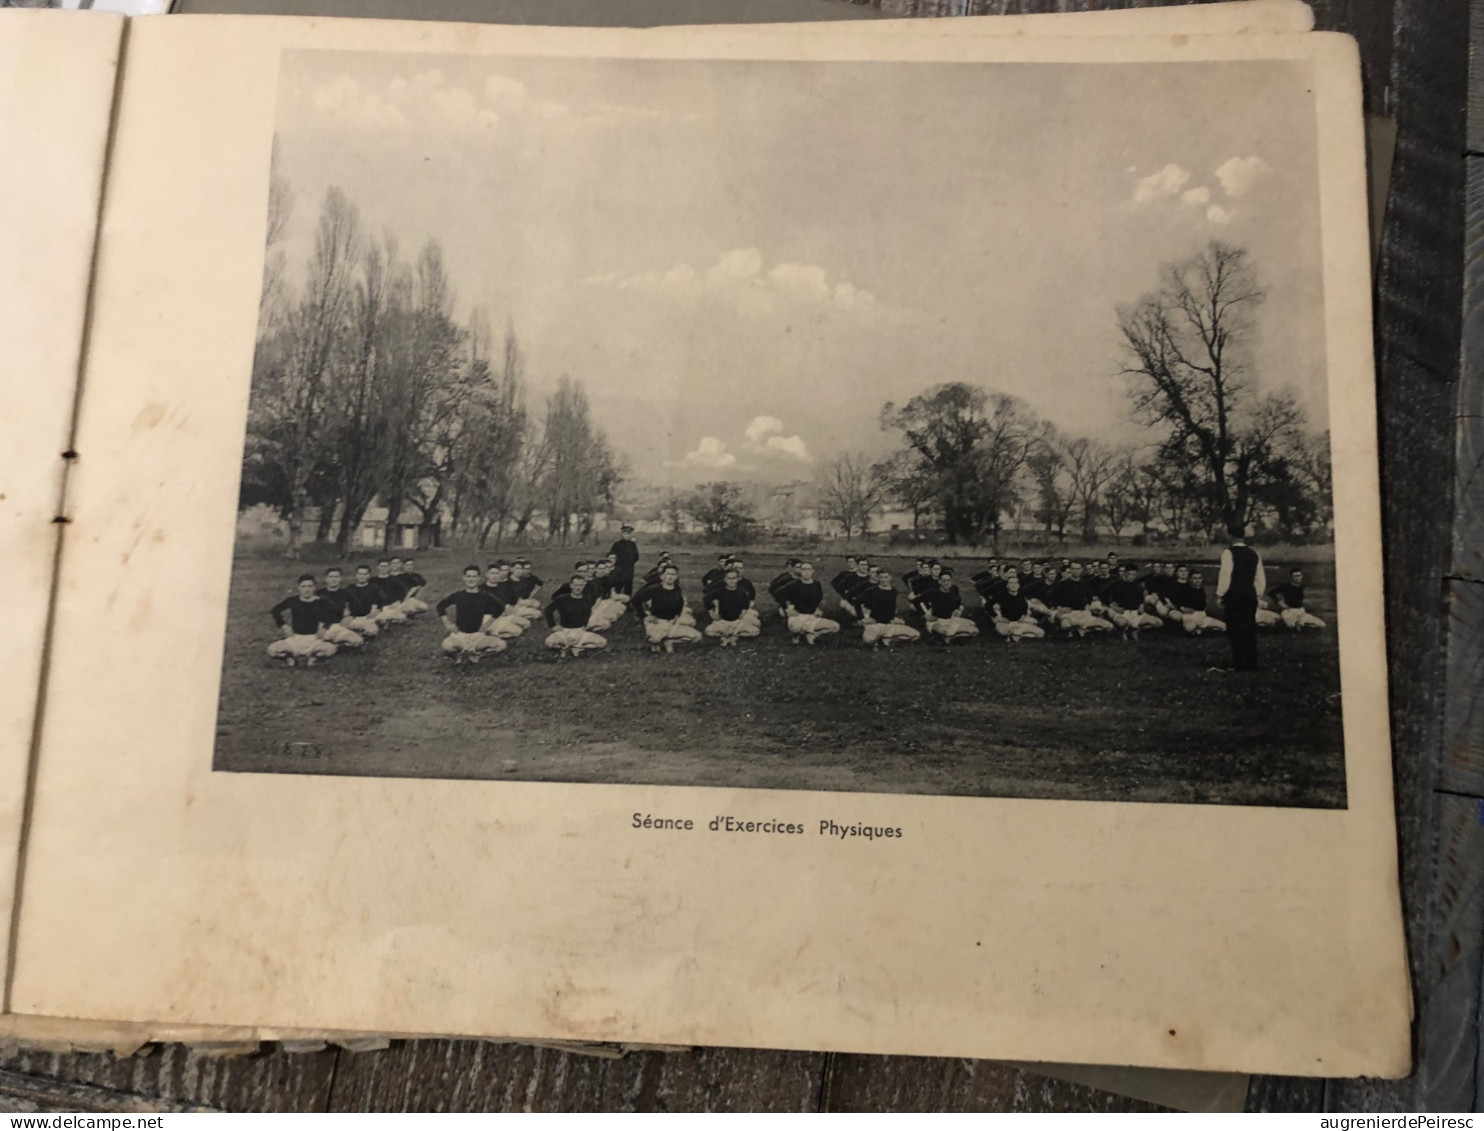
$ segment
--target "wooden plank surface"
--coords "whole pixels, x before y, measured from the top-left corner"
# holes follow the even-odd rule
[[[869,1056],[840,1054],[831,1056],[821,1099],[821,1110],[836,1112],[911,1112],[986,1111],[993,1112],[1078,1112],[1101,1111],[1140,1112],[1167,1110],[1145,1102],[1034,1073],[1014,1065],[964,1059]]]
[[[1354,33],[1361,44],[1370,112],[1395,111],[1399,126],[1396,168],[1384,237],[1378,296],[1390,656],[1404,891],[1419,989],[1421,1072],[1402,1083],[1256,1078],[1247,1096],[1250,1110],[1366,1110],[1461,1102],[1467,1088],[1478,1088],[1477,1043],[1467,1037],[1468,1011],[1428,1010],[1442,999],[1470,1001],[1476,1022],[1480,995],[1478,873],[1479,826],[1468,822],[1472,800],[1436,792],[1447,766],[1448,785],[1477,789],[1468,751],[1478,752],[1473,701],[1459,687],[1478,687],[1479,654],[1451,653],[1447,757],[1443,755],[1446,618],[1443,573],[1460,558],[1449,528],[1461,290],[1464,144],[1484,135],[1484,124],[1463,133],[1465,0],[1316,0],[1318,25]],[[550,1049],[422,1040],[375,1052],[264,1053],[234,1060],[206,1058],[175,1046],[123,1061],[107,1055],[15,1053],[0,1057],[0,1106],[12,1110],[212,1107],[229,1109],[650,1110],[1149,1110],[1147,1105],[1010,1066],[981,1062],[707,1049],[602,1060]],[[1078,0],[882,0],[889,14],[1005,13],[1123,7],[1130,3]],[[1475,589],[1452,587],[1456,644],[1460,608],[1473,608]]]
[[[1457,472],[1455,494],[1455,516],[1452,573],[1456,576],[1484,582],[1484,379],[1479,378],[1484,369],[1484,156],[1470,156],[1466,161],[1466,234],[1464,294],[1462,317],[1462,361],[1465,378],[1461,383],[1457,403]]]
[[[338,1111],[418,1110],[423,1111],[816,1111],[824,1072],[825,1054],[750,1050],[706,1049],[674,1052],[632,1052],[621,1058],[603,1058],[548,1049],[470,1041],[406,1041],[380,1052],[342,1053],[330,1107]]]

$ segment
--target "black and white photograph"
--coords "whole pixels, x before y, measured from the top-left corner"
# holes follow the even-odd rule
[[[245,434],[213,767],[227,771],[1330,808],[1346,806],[1314,81],[1307,60],[1142,65],[551,58],[328,51],[284,51],[264,213],[264,267]]]

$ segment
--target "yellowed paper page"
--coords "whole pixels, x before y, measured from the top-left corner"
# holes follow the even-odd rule
[[[13,1006],[18,1013],[118,1021],[811,1048],[1334,1075],[1406,1071],[1408,1001],[1397,896],[1386,725],[1359,75],[1352,43],[1336,36],[884,41],[868,37],[728,36],[723,43],[682,34],[178,19],[136,24],[104,233],[102,291],[80,431],[75,521],[82,550],[65,560],[51,695],[28,862]],[[269,715],[320,686],[348,736],[366,723],[351,664],[401,655],[409,681],[451,671],[426,627],[395,628],[364,657],[332,656],[322,673],[269,665],[261,581],[233,580],[243,439],[264,280],[264,236],[278,99],[300,93],[324,114],[386,130],[435,109],[477,131],[522,113],[587,129],[606,116],[692,129],[716,109],[693,98],[665,107],[610,98],[559,114],[533,90],[541,77],[611,81],[613,59],[699,66],[712,82],[765,61],[846,82],[848,67],[909,68],[912,81],[892,87],[918,133],[966,117],[919,86],[936,75],[988,83],[1010,63],[1019,83],[1206,82],[1260,64],[1298,93],[1314,127],[1281,175],[1311,211],[1316,294],[1290,296],[1313,315],[1320,397],[1332,438],[1339,668],[1344,684],[1340,791],[1291,796],[1257,773],[1235,805],[1165,790],[1115,801],[1034,784],[954,797],[886,754],[844,772],[797,729],[794,755],[742,774],[712,740],[744,741],[741,722],[696,714],[689,747],[606,744],[594,778],[552,781],[563,748],[492,735],[488,780],[426,780],[448,748],[422,737],[441,715],[391,712],[398,739],[259,742]],[[818,294],[877,334],[921,325],[907,292],[940,286],[930,269],[907,282],[886,270],[873,292],[779,255],[718,235],[724,254],[689,275],[632,262],[573,281],[595,316],[608,289],[643,299],[633,318],[709,287],[758,317]],[[1118,207],[1145,223],[1239,225],[1262,166],[1244,149],[1235,165],[1117,164]],[[589,661],[644,703],[660,665],[722,658],[652,656],[627,623],[622,653],[538,667],[541,634],[510,646],[510,667],[489,670],[494,701],[583,678]],[[645,461],[720,460],[745,441],[689,432],[669,405],[703,370],[664,375]],[[946,134],[924,170],[982,208],[996,155]],[[842,217],[866,217],[881,240],[893,213],[885,178],[829,185]],[[957,224],[919,230],[898,252],[937,262],[981,229],[969,210]],[[551,202],[551,228],[524,227],[547,261],[571,254],[562,223],[588,213],[581,197]],[[1051,179],[1043,208],[1010,215],[1055,245],[1074,180]],[[754,419],[748,441],[792,460],[811,439]],[[847,662],[843,651],[792,656],[784,630],[769,626],[756,648],[789,663]],[[700,185],[659,181],[641,193],[680,218]],[[463,549],[427,559],[441,591],[455,581]],[[1253,111],[1237,99],[1198,112],[1201,129]],[[505,109],[473,101],[466,68],[480,68]],[[480,161],[462,157],[417,183],[451,185]],[[726,817],[805,832],[709,832]],[[268,689],[245,714],[235,682],[245,673]],[[95,703],[107,686],[107,730],[65,704]],[[408,86],[367,86],[377,67],[406,67]],[[598,685],[575,683],[561,710],[580,708]],[[281,562],[270,589],[281,594],[302,566]],[[811,113],[848,116],[851,103],[812,100]],[[752,213],[762,244],[784,216]],[[194,186],[187,201],[162,199],[161,182]],[[822,828],[901,830],[869,841]],[[952,283],[972,296],[985,279],[955,271]],[[657,830],[644,815],[693,825]],[[944,663],[979,655],[955,645]]]
[[[0,922],[7,924],[6,954],[18,841],[58,539],[56,525],[75,396],[106,145],[123,18],[8,9],[0,14],[0,138],[4,138],[5,160],[0,163],[0,304],[0,542],[5,546],[10,607],[0,643],[0,757]]]
[[[1191,3],[1159,8],[1138,8],[1104,11],[996,16],[970,16],[853,21],[845,25],[820,22],[785,25],[727,25],[737,31],[776,30],[815,33],[880,34],[885,33],[997,35],[1013,36],[1079,35],[1222,34],[1305,32],[1314,29],[1313,11],[1304,0],[1229,0],[1210,4]]]

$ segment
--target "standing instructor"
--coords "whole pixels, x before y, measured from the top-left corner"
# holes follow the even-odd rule
[[[612,592],[632,595],[635,570],[639,557],[639,550],[633,538],[634,529],[632,525],[624,524],[620,530],[620,537],[610,548],[609,554],[613,559],[613,567],[610,574]]]
[[[1243,527],[1238,525],[1231,528],[1232,544],[1222,553],[1216,595],[1225,612],[1227,632],[1232,651],[1234,669],[1238,671],[1257,671],[1257,645],[1256,614],[1260,599],[1265,594],[1265,571],[1260,555],[1246,544]]]

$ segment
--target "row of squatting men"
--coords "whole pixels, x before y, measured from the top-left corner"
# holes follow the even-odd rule
[[[1027,625],[1040,622],[1082,635],[1119,629],[1135,638],[1141,629],[1172,626],[1190,635],[1225,631],[1225,623],[1209,613],[1202,571],[1172,562],[1155,562],[1142,577],[1133,563],[1120,563],[1117,553],[1110,552],[1105,559],[1085,566],[1080,562],[1064,559],[1062,565],[1025,560],[1019,565],[990,558],[985,569],[971,579],[1002,633],[1024,631],[1003,626],[1002,621]],[[1255,578],[1258,599],[1257,624],[1265,628],[1281,624],[1293,630],[1326,627],[1324,622],[1305,610],[1304,577],[1301,569],[1291,569],[1288,582],[1267,591],[1264,577]],[[1023,601],[1031,616],[1017,620],[1014,615]],[[1229,582],[1224,573],[1217,585],[1218,601]],[[937,565],[929,559],[924,562],[929,578]],[[1004,597],[1012,596],[1006,608]]]
[[[307,666],[334,655],[341,647],[359,649],[389,626],[403,623],[429,609],[419,595],[428,582],[415,568],[414,558],[379,559],[374,577],[370,565],[357,566],[353,583],[345,586],[343,572],[339,567],[327,568],[323,587],[311,572],[299,575],[295,592],[269,610],[280,635],[266,650],[271,658],[284,659],[291,668],[301,661]]]
[[[550,630],[544,644],[563,655],[574,656],[607,646],[602,635],[627,608],[629,597],[620,591],[612,560],[579,563],[571,579],[556,589],[545,606],[539,597],[546,583],[530,570],[530,563],[522,558],[513,563],[495,562],[483,571],[476,564],[465,567],[462,588],[438,603],[437,610],[448,631],[441,649],[457,661],[477,662],[486,654],[504,652],[510,641],[523,635],[536,620],[544,618]]]

